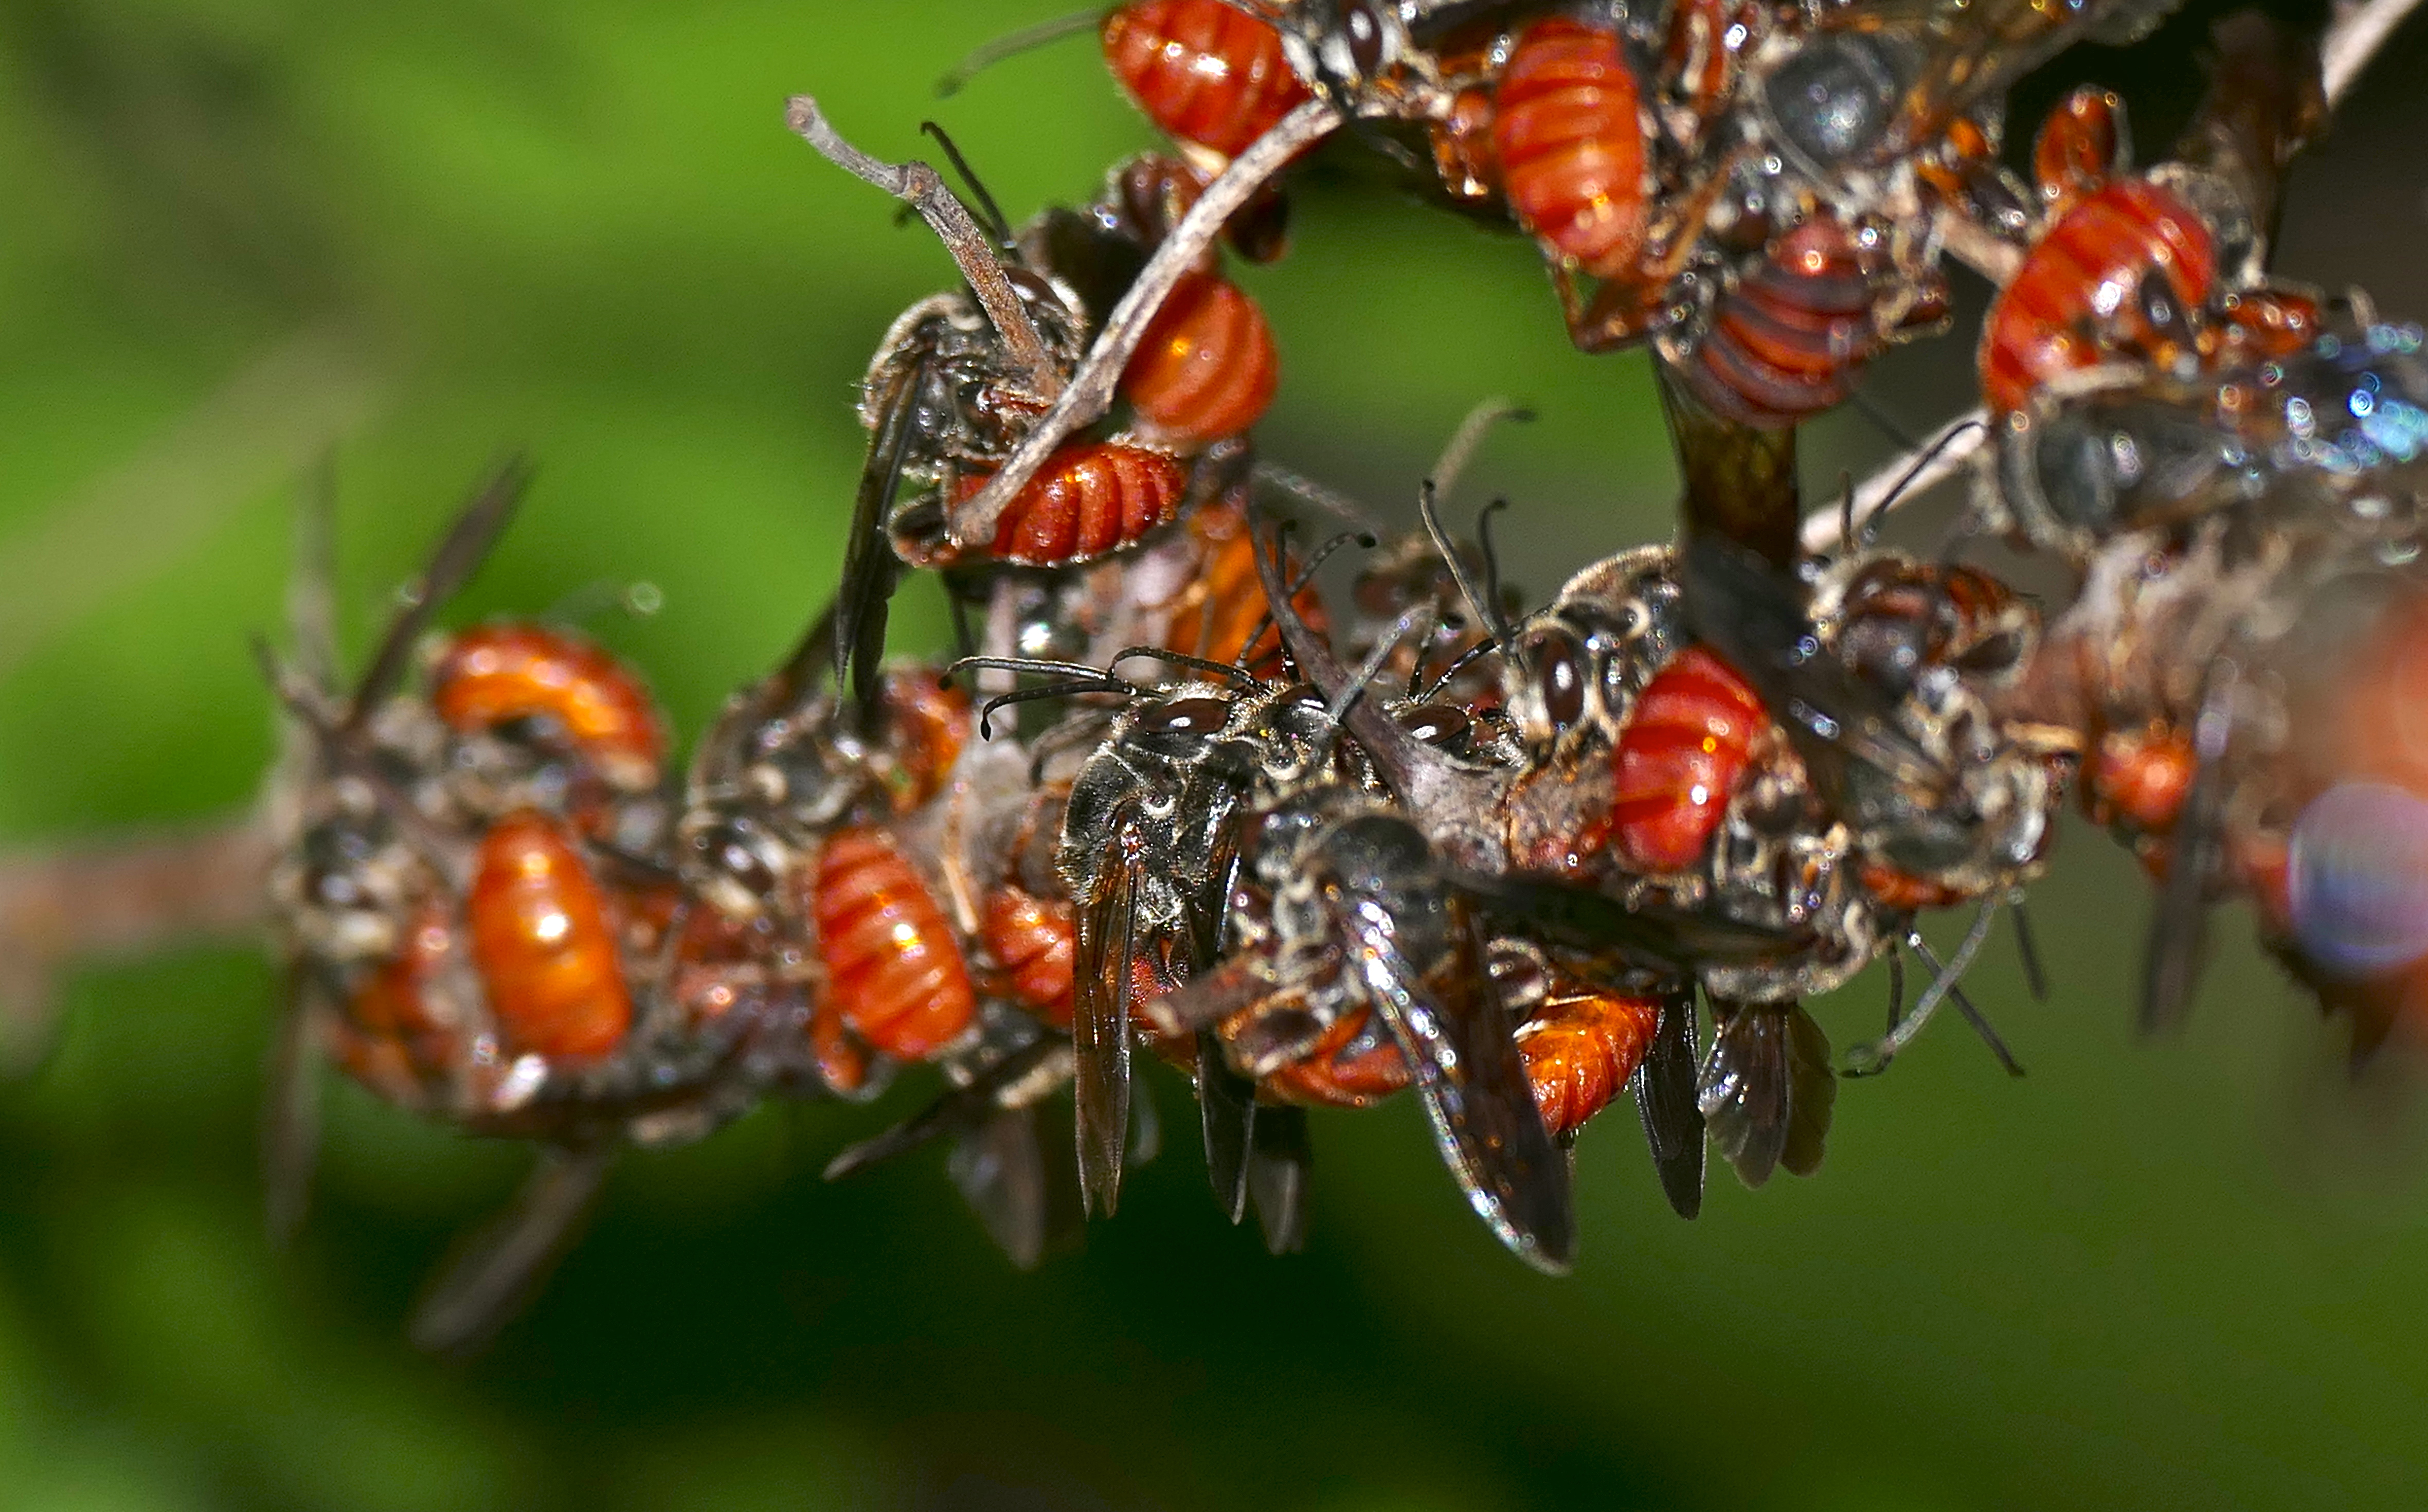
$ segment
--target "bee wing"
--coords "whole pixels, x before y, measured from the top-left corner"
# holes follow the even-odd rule
[[[355,691],[339,728],[349,731],[358,728],[402,677],[418,639],[441,606],[459,590],[486,555],[509,521],[531,479],[528,461],[517,455],[500,464],[467,503],[417,582],[405,593],[403,609],[392,619]]]
[[[543,1151],[531,1175],[501,1214],[458,1246],[423,1294],[408,1331],[413,1344],[428,1352],[460,1357],[478,1353],[526,1303],[570,1243],[621,1150],[612,1143]]]
[[[1520,1257],[1550,1274],[1564,1274],[1571,1262],[1575,1242],[1568,1161],[1550,1138],[1536,1110],[1509,1014],[1493,989],[1470,919],[1453,903],[1451,959],[1435,994],[1399,948],[1388,923],[1363,906],[1340,911],[1336,917],[1353,952],[1353,966],[1410,1065],[1438,1148],[1482,1220]]]
[[[1694,991],[1690,985],[1665,995],[1651,1045],[1632,1079],[1632,1089],[1655,1170],[1668,1202],[1681,1217],[1691,1219],[1698,1215],[1703,1191],[1705,1164],[1705,1124],[1697,1101],[1698,1054]]]
[[[901,567],[886,532],[886,517],[899,489],[912,431],[912,400],[927,370],[923,361],[897,375],[878,411],[880,422],[870,439],[855,498],[841,580],[833,609],[832,658],[837,688],[848,687],[864,710],[874,704],[884,647],[889,607]]]
[[[1312,1159],[1306,1111],[1302,1108],[1265,1104],[1256,1108],[1254,1127],[1255,1143],[1247,1166],[1247,1180],[1270,1254],[1296,1253],[1304,1248],[1306,1225],[1306,1192]]]
[[[1096,893],[1077,910],[1075,948],[1075,996],[1073,1032],[1077,1161],[1082,1195],[1088,1207],[1110,1214],[1117,1205],[1125,1138],[1130,1121],[1131,1068],[1130,1004],[1138,925],[1138,859],[1126,854],[1115,861]]]
[[[1836,1090],[1825,1036],[1799,1005],[1715,1003],[1715,1034],[1698,1085],[1698,1102],[1715,1146],[1747,1188],[1760,1188],[1782,1163],[1794,1174],[1810,1175],[1820,1163]]]
[[[1243,1220],[1250,1195],[1250,1168],[1258,1113],[1253,1082],[1232,1071],[1225,1059],[1220,1039],[1209,1029],[1200,1029],[1196,1036],[1197,1091],[1208,1177],[1219,1205],[1235,1225]]]
[[[1792,1005],[1787,1015],[1787,1064],[1790,1091],[1788,1129],[1779,1163],[1793,1175],[1806,1177],[1815,1173],[1822,1162],[1838,1085],[1827,1034],[1800,1004]]]
[[[1718,652],[1749,682],[1833,798],[1845,799],[1850,785],[1849,762],[1862,762],[1887,775],[1897,789],[1933,795],[1948,785],[1953,778],[1895,726],[1896,703],[1833,660],[1808,654],[1813,633],[1806,611],[1807,590],[1791,571],[1764,563],[1756,553],[1723,537],[1688,532],[1681,549],[1682,610],[1688,632]]]
[[[1640,963],[1656,967],[1686,967],[1715,962],[1745,963],[1768,959],[1793,939],[1779,932],[1724,919],[1648,907],[1632,907],[1595,888],[1552,879],[1445,867],[1442,871],[1460,895],[1560,942],[1587,949],[1617,951]]]
[[[317,975],[292,963],[287,973],[286,1002],[274,1032],[268,1062],[260,1142],[266,1226],[273,1243],[283,1248],[301,1227],[308,1204],[320,1128],[320,1028],[331,1001],[325,985]]]
[[[947,1174],[998,1246],[1018,1269],[1033,1269],[1042,1256],[1046,1237],[1048,1203],[1044,1170],[1033,1107],[1000,1109],[958,1141],[947,1161]]]
[[[2203,961],[2209,883],[2220,859],[2222,813],[2227,785],[2223,761],[2238,672],[2233,662],[2221,660],[2212,666],[2194,729],[2197,765],[2175,827],[2168,872],[2153,919],[2145,958],[2140,1022],[2144,1032],[2172,1028],[2182,1022]]]

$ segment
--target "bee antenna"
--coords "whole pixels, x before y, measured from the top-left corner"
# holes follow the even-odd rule
[[[1496,497],[1479,511],[1475,528],[1483,559],[1485,593],[1496,611],[1500,608],[1502,590],[1497,551],[1492,533],[1492,520],[1496,515],[1510,508],[1510,501],[1504,497]]]
[[[798,95],[786,102],[787,126],[831,163],[867,183],[912,205],[943,244],[1014,361],[1037,394],[1049,404],[1061,397],[1065,382],[1016,288],[967,208],[927,164],[915,161],[897,165],[876,159],[843,138],[826,118],[813,96]]]
[[[1075,11],[1013,31],[976,47],[937,81],[934,87],[937,98],[950,98],[986,69],[1010,58],[1098,26],[1104,12],[1100,7]]]
[[[1140,645],[1124,648],[1108,660],[1107,667],[1113,667],[1129,658],[1150,658],[1204,671],[1252,690],[1263,687],[1262,680],[1240,666],[1189,654],[1149,646]]]
[[[940,682],[948,684],[953,677],[965,668],[1002,670],[1017,673],[1056,676],[1070,680],[1111,682],[1133,694],[1145,691],[1118,677],[1107,669],[1082,663],[1058,659],[975,655],[960,658],[948,665],[940,676]]]
[[[1452,494],[1478,449],[1495,425],[1502,422],[1530,423],[1537,417],[1530,407],[1512,400],[1496,396],[1478,403],[1462,420],[1427,475],[1442,497]]]
[[[941,124],[931,120],[922,120],[920,129],[937,142],[960,178],[976,201],[986,219],[987,228],[998,243],[1008,246],[1014,240],[1009,222],[991,192],[970,165],[952,138]]]
[[[1403,613],[1386,635],[1380,638],[1371,652],[1344,686],[1335,695],[1327,708],[1328,717],[1337,731],[1350,709],[1363,694],[1367,686],[1376,679],[1402,639],[1408,634],[1419,618],[1431,611],[1419,605]]]
[[[1487,637],[1456,657],[1442,672],[1437,679],[1421,696],[1427,701],[1439,695],[1453,678],[1469,665],[1487,653],[1501,649],[1501,641],[1496,637]]]
[[[1330,555],[1353,543],[1368,551],[1378,545],[1378,536],[1363,530],[1339,533],[1321,543],[1314,550],[1297,576],[1288,583],[1288,594],[1293,600],[1312,581]],[[1266,613],[1261,616],[1242,644],[1241,654],[1244,658],[1275,624],[1273,607],[1269,603]],[[1276,551],[1282,549],[1283,539],[1293,527],[1293,522],[1282,521],[1276,527]]]
[[[1987,421],[1976,417],[1968,417],[1948,428],[1933,439],[1911,464],[1864,518],[1858,533],[1846,536],[1846,548],[1869,544],[1877,534],[1880,521],[1898,501],[1959,438],[1974,431],[1987,432]],[[1851,516],[1851,497],[1847,508]]]
[[[1917,930],[1909,929],[1904,941],[1935,973],[1911,1015],[1904,1018],[1879,1041],[1855,1049],[1849,1056],[1850,1075],[1872,1075],[1882,1070],[1921,1032],[1941,1005],[1954,995],[1962,976],[1968,971],[1989,935],[2000,899],[1985,901],[1953,956],[1943,966]],[[2016,1069],[2012,1058],[1975,1010],[1960,1007],[2012,1075]]]
[[[1485,601],[1483,591],[1441,522],[1435,480],[1429,477],[1419,486],[1419,515],[1428,534],[1443,560],[1471,615],[1498,640],[1506,640],[1510,628],[1504,616],[1498,612],[1498,606]]]
[[[1433,611],[1432,606],[1427,606],[1427,616],[1422,629],[1415,637],[1416,652],[1413,658],[1403,696],[1414,700],[1422,685],[1430,641],[1444,623],[1444,616]]]
[[[1100,678],[1090,681],[1075,681],[1047,684],[999,695],[982,704],[978,713],[981,739],[992,739],[991,715],[1001,708],[1027,702],[1100,693],[1135,693],[1140,690],[1115,678]]]
[[[1298,500],[1337,518],[1366,534],[1378,533],[1380,524],[1370,511],[1341,492],[1276,463],[1259,461],[1252,468],[1251,481]]]

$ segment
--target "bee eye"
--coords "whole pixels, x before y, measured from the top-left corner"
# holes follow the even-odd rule
[[[1024,304],[1067,317],[1070,312],[1062,297],[1046,279],[1031,270],[1013,266],[1005,266],[1003,271],[1005,277],[1016,289]]]
[[[1385,60],[1386,34],[1383,23],[1370,5],[1355,0],[1344,8],[1341,20],[1351,59],[1356,75],[1361,78],[1370,77],[1380,70]]]
[[[1472,721],[1463,710],[1449,704],[1422,704],[1398,711],[1396,717],[1402,728],[1419,741],[1435,746],[1451,746],[1461,740],[1472,728]]]
[[[1557,727],[1569,728],[1583,719],[1586,681],[1583,649],[1572,635],[1562,630],[1547,628],[1531,633],[1523,642],[1523,660],[1533,666],[1547,716]]]
[[[1226,700],[1210,698],[1189,698],[1172,700],[1147,709],[1139,715],[1135,727],[1141,731],[1157,733],[1215,733],[1224,728],[1228,721],[1231,706]]]

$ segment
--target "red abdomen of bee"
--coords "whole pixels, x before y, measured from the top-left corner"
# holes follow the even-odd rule
[[[1246,431],[1266,412],[1278,384],[1278,359],[1269,326],[1252,298],[1221,276],[1200,273],[1186,277],[1168,296],[1124,371],[1122,386],[1134,409],[1161,440],[1190,451]]]
[[[451,956],[453,941],[445,912],[434,905],[420,909],[403,933],[401,951],[363,983],[332,1028],[333,1053],[342,1067],[360,1083],[389,1101],[410,1107],[422,1103],[427,1087],[454,1069],[463,1045],[462,1036],[433,1005],[434,981]]]
[[[1616,846],[1626,860],[1645,871],[1684,871],[1699,862],[1750,759],[1754,740],[1770,723],[1766,711],[1750,688],[1721,660],[1697,646],[1679,651],[1642,691],[1612,760],[1616,780],[1611,822]]]
[[[1518,1030],[1518,1041],[1536,1106],[1548,1131],[1556,1137],[1579,1128],[1617,1096],[1646,1055],[1659,1023],[1661,1005],[1657,999],[1597,992],[1554,999],[1546,1013]]]
[[[1187,469],[1178,459],[1162,452],[1113,442],[1081,442],[1064,446],[1049,455],[1038,472],[1011,501],[998,522],[993,554],[1004,560],[1033,566],[1064,565],[1087,560],[1124,548],[1176,517],[1185,490]],[[961,480],[960,496],[964,501],[984,486],[985,475],[969,475]]]
[[[2196,771],[2197,760],[2188,734],[2162,729],[2138,732],[2112,732],[2102,739],[2093,755],[2086,786],[2094,818],[2106,824],[2123,824],[2143,834],[2165,834],[2174,829]]]
[[[472,958],[479,970],[504,1045],[510,1053],[535,1052],[552,1059],[579,1060],[606,1055],[617,1046],[631,1024],[632,1004],[605,895],[566,830],[533,810],[502,817],[483,838],[466,907]]]
[[[2213,238],[2199,213],[2173,192],[2141,179],[2125,179],[2091,195],[2062,218],[2034,248],[1988,312],[1979,362],[1984,395],[1993,410],[2004,413],[2022,408],[2036,387],[2065,373],[2092,366],[2118,351],[2129,352],[2149,328],[2142,310],[2142,282],[2153,273],[2164,282],[2180,314],[2188,314],[2207,301],[2215,282]]]
[[[453,729],[470,733],[518,719],[545,717],[553,721],[589,760],[617,784],[643,788],[654,783],[666,748],[666,734],[651,697],[635,673],[589,641],[553,628],[504,621],[466,630],[446,642],[430,678],[432,702],[439,716]]]
[[[1039,896],[1009,884],[987,898],[982,925],[984,943],[1005,975],[1004,990],[1012,999],[1056,1027],[1067,1030],[1072,1025],[1074,994],[1075,925],[1073,908],[1066,900]]]
[[[1142,111],[1167,135],[1231,156],[1240,153],[1310,95],[1288,62],[1275,28],[1219,0],[1141,0],[1114,8],[1102,24],[1102,44],[1110,71]]]
[[[1379,1037],[1363,1048],[1343,1056],[1369,1027],[1370,1013],[1362,1011],[1346,1016],[1323,1036],[1305,1058],[1274,1070],[1260,1083],[1260,1093],[1284,1103],[1349,1108],[1368,1108],[1410,1085],[1413,1076],[1403,1056],[1390,1040]]]
[[[880,682],[880,699],[887,717],[886,747],[893,763],[886,779],[894,812],[907,813],[921,806],[940,791],[958,761],[969,731],[970,704],[965,692],[944,682],[941,674],[930,667],[908,667],[886,671]]]
[[[976,992],[952,929],[917,871],[882,830],[862,826],[841,830],[828,842],[819,859],[811,908],[818,952],[827,975],[827,997],[855,1032],[879,1050],[900,1060],[918,1060],[960,1035],[974,1018]]]
[[[1873,291],[1848,231],[1834,220],[1815,219],[1795,228],[1773,243],[1764,255],[1716,304],[1685,372],[1697,394],[1718,414],[1747,424],[1776,427],[1793,423],[1843,403],[1851,391],[1855,373],[1884,346],[1873,321]]]
[[[1645,236],[1649,195],[1639,85],[1615,33],[1558,16],[1537,21],[1520,36],[1500,78],[1492,134],[1505,194],[1521,226],[1546,242],[1565,260],[1598,277],[1611,277],[1633,266]]]

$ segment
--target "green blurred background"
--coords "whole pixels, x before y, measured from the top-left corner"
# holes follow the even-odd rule
[[[522,1162],[336,1091],[314,1219],[287,1254],[262,1240],[251,1151],[273,979],[257,952],[232,948],[93,968],[72,980],[49,1058],[0,1093],[0,1506],[69,1508],[748,1507],[1492,1509],[1560,1503],[1693,1509],[2419,1505],[2428,1478],[2428,1130],[2402,1064],[2347,1082],[2339,1042],[2254,953],[2231,914],[2190,1031],[2152,1046],[2126,1028],[2147,891],[2119,852],[2076,826],[2034,906],[2059,992],[2034,1006],[2002,949],[1974,982],[2033,1074],[2011,1083],[1956,1025],[1842,1097],[1828,1167],[1749,1195],[1722,1177],[1698,1224],[1667,1214],[1623,1109],[1580,1148],[1585,1257],[1571,1279],[1544,1280],[1500,1254],[1451,1191],[1411,1107],[1317,1119],[1321,1160],[1311,1251],[1279,1261],[1217,1220],[1185,1137],[1132,1182],[1121,1216],[1026,1276],[998,1259],[928,1157],[834,1189],[815,1170],[890,1109],[766,1109],[698,1148],[630,1160],[554,1285],[485,1359],[455,1368],[410,1353],[400,1321],[450,1236],[503,1199]],[[1052,1],[731,4],[10,0],[0,8],[0,834],[12,844],[221,812],[248,798],[271,752],[271,718],[243,636],[276,623],[295,479],[335,446],[353,646],[486,458],[525,445],[542,468],[524,518],[462,610],[536,609],[646,579],[664,609],[592,624],[648,668],[687,731],[778,653],[831,584],[859,447],[850,387],[890,316],[949,276],[933,241],[782,131],[782,96],[810,90],[862,146],[908,156],[923,114],[948,123],[1014,215],[1090,190],[1102,165],[1147,140],[1083,41],[1011,62],[940,106],[927,84],[968,46],[1052,11]],[[1321,166],[1300,198],[1294,255],[1245,278],[1272,313],[1288,371],[1267,450],[1332,483],[1396,503],[1475,399],[1518,393],[1544,419],[1489,450],[1484,480],[1519,501],[1503,535],[1538,593],[1597,552],[1664,533],[1671,478],[1642,359],[1573,356],[1531,255]],[[2324,285],[2366,281],[2392,310],[2428,309],[2420,38],[2402,40],[2295,183],[2283,266]],[[2197,16],[2127,56],[2086,50],[2023,91],[2024,115],[2078,76],[2126,84],[2153,145],[2188,108]],[[1969,348],[1952,339],[1884,363],[1873,394],[1913,428],[1958,407]],[[1854,422],[1813,437],[1815,480],[1887,450]],[[1877,977],[1820,1008],[1841,1042],[1878,1025]],[[902,643],[932,644],[938,607],[914,591]]]

